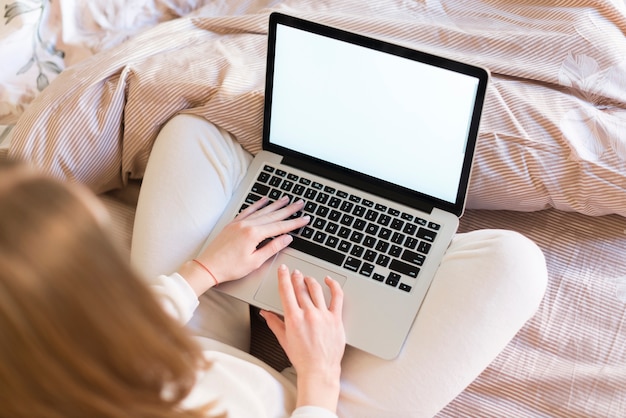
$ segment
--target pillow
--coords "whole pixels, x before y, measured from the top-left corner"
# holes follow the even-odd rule
[[[64,68],[64,53],[55,47],[56,36],[47,30],[45,23],[49,16],[50,1],[0,0],[0,6],[4,12],[4,18],[0,23],[0,61],[2,65],[0,69],[0,124],[9,124],[14,123],[25,108]]]

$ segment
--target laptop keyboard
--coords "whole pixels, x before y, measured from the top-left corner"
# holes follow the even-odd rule
[[[308,225],[291,233],[294,238],[291,247],[402,291],[410,292],[441,226],[436,223],[420,218],[389,206],[373,202],[367,198],[332,187],[286,171],[284,167],[279,168],[266,164],[260,172],[241,209],[242,210],[265,195],[274,201],[287,194],[291,201],[302,199],[306,202],[303,210],[293,216],[309,215],[311,219]]]

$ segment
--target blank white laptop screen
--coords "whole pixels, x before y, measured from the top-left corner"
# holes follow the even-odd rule
[[[270,128],[270,142],[452,203],[456,200],[466,144],[479,80],[474,77],[310,33],[278,24],[276,37],[275,66]]]

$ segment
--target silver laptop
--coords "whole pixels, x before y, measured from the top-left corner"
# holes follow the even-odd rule
[[[342,284],[345,295],[344,318],[348,344],[385,359],[393,359],[399,353],[463,213],[477,135],[489,74],[484,69],[275,12],[269,22],[263,140],[263,150],[255,158],[209,240],[243,208],[265,195],[274,201],[285,194],[306,202],[303,212],[313,218],[307,226],[293,233],[294,239],[291,245],[244,279],[219,285],[216,289],[263,309],[283,313],[277,287],[277,268],[282,263],[320,280],[329,275]]]

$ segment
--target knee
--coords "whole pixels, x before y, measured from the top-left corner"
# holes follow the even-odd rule
[[[496,283],[488,283],[487,286],[495,286],[515,296],[519,303],[528,307],[530,312],[534,313],[543,299],[548,284],[548,274],[544,254],[536,243],[522,234],[514,231],[492,229],[494,230],[478,230],[462,235],[463,247],[469,250],[471,255],[481,258],[484,278],[490,277],[497,281]]]
[[[517,232],[504,230],[491,230],[495,238],[492,242],[495,259],[502,263],[501,267],[510,285],[517,289],[519,298],[524,299],[530,309],[534,313],[543,299],[547,287],[548,279],[547,267],[544,254],[536,243],[522,234]]]

